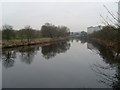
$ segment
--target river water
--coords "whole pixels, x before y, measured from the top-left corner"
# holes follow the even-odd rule
[[[39,45],[23,47],[16,48],[10,49],[4,49],[2,52],[2,87],[5,88],[115,88],[120,86],[120,62],[116,61],[113,60],[113,57],[111,51],[99,45],[78,40],[69,40],[67,41],[61,42],[49,45],[39,46]]]

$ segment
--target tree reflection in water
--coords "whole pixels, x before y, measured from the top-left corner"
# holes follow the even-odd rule
[[[39,49],[39,46],[27,46],[23,47],[13,48],[3,50],[2,53],[2,60],[3,66],[7,68],[12,67],[13,67],[15,62],[16,56],[16,52],[19,52],[20,54],[20,59],[21,61],[26,63],[27,64],[31,64],[35,55]]]
[[[38,45],[35,45],[31,46],[27,46],[15,48],[12,48],[3,50],[2,55],[2,62],[4,67],[8,68],[14,66],[15,61],[16,57],[16,52],[20,53],[20,54],[19,56],[21,61],[27,64],[31,64],[34,59],[34,58],[37,53],[38,50],[39,52],[40,46]],[[55,44],[52,44],[47,46],[43,46],[40,48],[42,48],[41,52],[46,59],[48,59],[53,57],[57,54],[64,52],[66,52],[70,47],[70,43],[69,43],[65,41],[64,42],[60,42]]]
[[[14,51],[2,51],[2,63],[5,68],[9,68],[13,66],[14,66],[14,64],[16,56],[16,52]]]
[[[28,47],[23,47],[18,51],[21,53],[20,57],[21,61],[26,63],[27,64],[31,64],[33,60],[35,55],[36,55],[38,50],[39,50],[39,46],[26,46]]]
[[[92,65],[91,68],[100,78],[98,81],[101,83],[102,83],[113,88],[113,89],[120,88],[120,61],[115,59],[116,55],[115,52],[114,52],[110,49],[107,47],[106,47],[94,42],[91,42],[92,46],[93,45],[92,49],[96,50],[96,47],[99,52],[99,55],[103,58],[104,62],[108,64],[108,66],[105,66],[101,65],[98,63]],[[93,48],[94,46],[95,48],[95,49]],[[88,44],[89,46],[89,43]],[[110,73],[111,72],[113,73]]]
[[[47,59],[49,59],[56,56],[57,54],[66,52],[70,47],[70,43],[66,41],[62,42],[61,42],[54,44],[53,44],[46,46],[42,46],[41,49],[42,47],[41,53],[42,53],[44,58]]]

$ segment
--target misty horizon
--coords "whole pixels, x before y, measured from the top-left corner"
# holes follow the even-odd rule
[[[72,32],[87,31],[87,27],[101,25],[105,25],[101,22],[103,22],[102,18],[100,16],[101,13],[106,19],[108,19],[112,20],[111,16],[110,16],[103,6],[103,4],[107,6],[110,10],[111,11],[117,16],[117,4],[114,2],[31,2],[5,2],[3,3],[2,4],[2,22],[3,26],[5,24],[12,25],[14,29],[18,30],[19,29],[23,28],[27,25],[30,25],[33,29],[37,29],[40,30],[42,25],[48,22],[49,23],[51,23],[55,25],[60,25],[67,26]],[[107,18],[108,17],[110,18]]]

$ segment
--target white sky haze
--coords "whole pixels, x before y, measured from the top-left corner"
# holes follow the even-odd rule
[[[55,0],[52,0],[52,2],[48,2],[45,0],[46,2],[34,2],[31,0],[29,0],[33,2],[29,2],[25,0],[27,2],[21,2],[18,0],[20,2],[14,2],[14,0],[10,0],[13,2],[7,2],[9,0],[5,0],[7,1],[5,2],[2,2],[2,25],[7,24],[11,25],[16,29],[24,28],[24,26],[29,25],[33,28],[38,29],[40,29],[43,24],[47,22],[51,23],[55,25],[64,25],[68,27],[72,31],[82,31],[82,30],[86,31],[87,27],[92,26],[102,25],[102,21],[103,21],[100,16],[101,13],[105,18],[107,20],[111,19],[112,21],[112,17],[111,17],[103,6],[103,4],[107,6],[112,13],[117,16],[117,1],[119,0],[110,0],[111,2],[103,2],[96,2],[93,0],[91,0],[95,2],[88,2],[85,0],[86,2],[83,2],[83,0],[80,1],[82,2],[75,2],[78,0],[76,0],[73,2],[68,2],[65,0],[66,2],[55,2]],[[106,0],[102,0],[104,1]]]

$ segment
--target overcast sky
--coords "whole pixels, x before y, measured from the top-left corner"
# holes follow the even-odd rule
[[[109,10],[117,16],[117,7],[118,7],[116,2],[3,2],[2,5],[2,24],[7,24],[12,25],[15,29],[19,29],[25,27],[23,26],[29,25],[33,28],[38,29],[40,29],[43,24],[47,22],[51,23],[55,25],[64,25],[68,27],[72,31],[82,31],[82,30],[86,31],[87,29],[87,27],[91,26],[104,25],[102,24],[103,20],[100,16],[101,13],[104,17],[104,18],[110,21],[109,19],[113,20],[112,19],[111,17],[103,6],[104,3],[109,9]],[[108,15],[108,19],[107,17]]]

